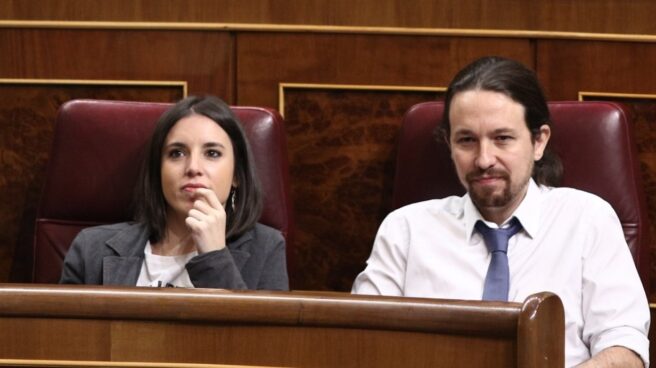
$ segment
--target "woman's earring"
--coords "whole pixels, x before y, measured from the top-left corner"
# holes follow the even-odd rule
[[[231,207],[234,214],[235,209],[235,205],[236,189],[233,187],[231,191]]]

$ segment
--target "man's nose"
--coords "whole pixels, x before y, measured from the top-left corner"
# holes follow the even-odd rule
[[[490,142],[482,141],[479,144],[476,160],[476,166],[480,169],[485,170],[492,167],[496,164],[496,151],[494,146]]]

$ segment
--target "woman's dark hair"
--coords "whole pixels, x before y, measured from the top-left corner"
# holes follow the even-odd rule
[[[500,57],[483,57],[473,62],[457,73],[448,88],[445,97],[442,123],[436,132],[438,139],[450,139],[450,122],[449,118],[451,102],[457,93],[477,89],[502,93],[523,106],[525,111],[525,121],[534,141],[540,135],[540,127],[546,124],[551,126],[550,115],[545,96],[534,72],[516,61]],[[535,162],[533,177],[537,183],[550,186],[556,186],[560,184],[563,170],[561,161],[548,147],[539,161]]]
[[[168,133],[179,120],[191,115],[202,115],[216,122],[228,135],[232,143],[234,156],[234,173],[237,184],[231,191],[225,209],[227,218],[226,231],[226,239],[233,239],[253,227],[259,218],[262,211],[262,204],[260,183],[257,177],[251,151],[240,123],[231,110],[224,102],[214,96],[200,97],[190,96],[178,102],[161,116],[149,141],[137,183],[134,202],[136,220],[146,225],[149,232],[149,241],[158,243],[165,235],[167,204],[162,190],[161,176],[162,150]],[[230,205],[233,195],[235,199],[235,209]]]

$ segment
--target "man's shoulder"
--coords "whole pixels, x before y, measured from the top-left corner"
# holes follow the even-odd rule
[[[612,206],[604,199],[596,194],[575,188],[567,187],[551,187],[539,186],[545,203],[562,206],[573,206],[596,211],[602,209],[612,209]]]
[[[423,217],[427,215],[437,216],[450,214],[456,216],[460,214],[463,209],[464,197],[454,196],[451,196],[440,199],[433,199],[414,203],[406,205],[395,210],[390,213],[388,217],[397,218],[404,218]]]
[[[554,198],[577,199],[579,198],[585,200],[597,201],[599,200],[603,201],[603,199],[596,194],[579,189],[570,187],[556,187],[540,186],[541,193],[546,196],[550,196]]]

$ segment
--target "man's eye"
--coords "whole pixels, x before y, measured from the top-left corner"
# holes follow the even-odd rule
[[[513,137],[509,135],[501,135],[496,137],[496,140],[502,142],[507,142],[513,139]]]
[[[459,137],[456,142],[459,144],[467,144],[472,143],[476,140],[472,137]]]

